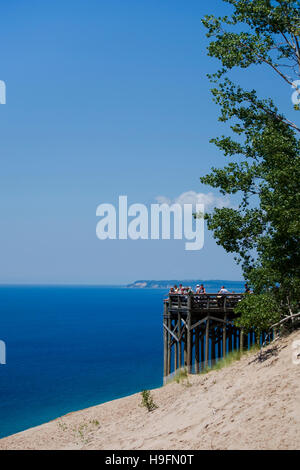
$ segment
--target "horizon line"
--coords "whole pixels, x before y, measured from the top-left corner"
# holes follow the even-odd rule
[[[125,286],[139,282],[143,281],[144,282],[159,282],[180,281],[180,277],[179,279],[139,279],[134,281],[123,283],[97,283],[93,282],[89,283],[69,282],[64,282],[60,283],[54,282],[5,282],[0,282],[0,287],[5,286],[88,286]],[[197,278],[191,279],[185,278],[187,279],[181,279],[181,282],[189,281],[206,282],[215,282],[219,281],[234,282],[245,282],[244,279],[237,280],[229,279],[205,279]]]

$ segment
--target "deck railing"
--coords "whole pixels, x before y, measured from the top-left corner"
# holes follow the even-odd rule
[[[184,310],[184,309],[196,311],[207,310],[219,310],[226,311],[233,310],[236,305],[242,300],[245,294],[238,293],[220,294],[216,293],[202,294],[197,294],[191,293],[189,294],[170,294],[167,301],[169,305],[169,310],[181,309]]]

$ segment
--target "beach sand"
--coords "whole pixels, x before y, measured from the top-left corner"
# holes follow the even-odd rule
[[[257,353],[247,354],[227,368],[201,375],[191,375],[182,383],[173,382],[151,392],[158,409],[151,412],[140,406],[141,395],[137,394],[69,414],[50,422],[5,438],[0,440],[0,449],[149,449],[153,450],[200,449],[300,449],[300,366],[292,362],[292,342],[300,339],[300,330],[287,337],[279,340],[266,348],[265,361],[257,361]]]

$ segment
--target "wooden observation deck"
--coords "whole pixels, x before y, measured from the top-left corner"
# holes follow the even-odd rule
[[[188,373],[199,373],[201,369],[213,365],[218,359],[223,357],[231,351],[250,347],[256,340],[254,332],[244,335],[242,330],[234,326],[234,320],[238,317],[234,312],[234,308],[243,298],[245,294],[170,294],[169,299],[164,301],[163,327],[164,337],[164,380],[173,372],[183,367],[187,368]]]

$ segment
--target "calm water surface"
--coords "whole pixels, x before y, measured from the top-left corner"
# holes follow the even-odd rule
[[[0,437],[15,433],[50,420],[67,413],[147,389],[162,386],[163,364],[162,319],[162,302],[167,292],[159,289],[130,289],[111,287],[79,287],[0,287],[0,339],[5,341],[7,353],[6,364],[0,366]],[[208,286],[208,291],[216,291],[217,286]],[[237,284],[232,287],[238,292]]]

